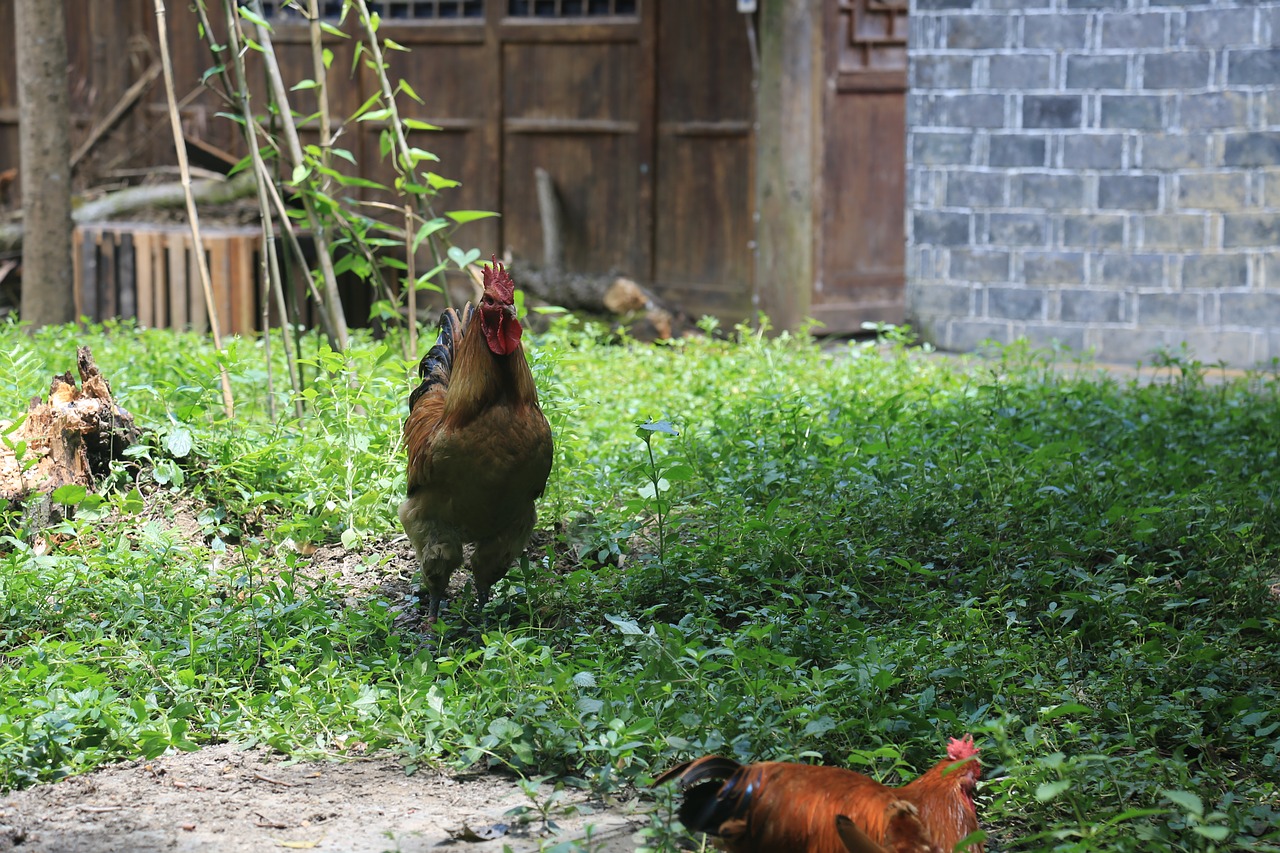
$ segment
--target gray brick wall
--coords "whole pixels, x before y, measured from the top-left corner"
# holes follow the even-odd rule
[[[1280,358],[1280,0],[911,0],[908,114],[908,320],[942,349],[970,349],[985,339],[1062,343],[1105,360],[1149,359],[1156,348],[1188,343],[1200,360],[1247,366]]]

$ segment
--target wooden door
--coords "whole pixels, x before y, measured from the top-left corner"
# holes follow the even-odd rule
[[[738,12],[730,0],[691,4],[686,0],[662,0],[658,7],[657,72],[657,123],[654,286],[656,291],[694,316],[710,314],[731,322],[752,316],[754,211],[754,100],[751,52],[748,31],[754,20]]]
[[[817,269],[810,314],[824,323],[821,333],[857,332],[863,322],[901,322],[904,317],[905,255],[905,124],[907,0],[825,0],[827,85],[825,94],[823,178],[821,192]]]

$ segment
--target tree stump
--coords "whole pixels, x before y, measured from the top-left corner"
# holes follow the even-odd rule
[[[70,372],[53,377],[47,403],[34,397],[24,420],[15,428],[12,422],[0,422],[0,432],[6,439],[0,447],[0,500],[23,501],[32,493],[49,494],[64,485],[75,484],[90,488],[108,472],[111,460],[121,458],[124,450],[138,439],[140,434],[132,415],[115,404],[107,381],[97,366],[88,347],[78,347],[77,358],[81,387],[77,387]]]

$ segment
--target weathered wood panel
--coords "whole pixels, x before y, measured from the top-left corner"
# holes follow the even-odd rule
[[[819,208],[819,260],[810,313],[824,323],[823,332],[856,332],[863,322],[902,322],[905,314],[905,184],[906,0],[826,0],[826,87],[824,107],[822,198]]]
[[[654,209],[654,290],[694,315],[710,313],[734,322],[752,314],[754,202],[752,61],[747,28],[752,19],[737,12],[733,3],[704,4],[699,15],[690,14],[684,0],[663,0],[659,3],[656,68],[658,97],[657,110],[656,190]]]

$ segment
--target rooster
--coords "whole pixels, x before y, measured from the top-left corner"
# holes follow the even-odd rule
[[[658,776],[654,785],[677,779],[686,794],[677,814],[686,828],[719,837],[730,853],[878,853],[886,847],[894,853],[932,853],[936,850],[948,851],[978,828],[974,795],[981,770],[971,735],[950,740],[946,758],[917,779],[899,788],[890,788],[863,775],[842,768],[775,762],[742,765],[730,759],[710,755],[675,767]],[[860,841],[854,833],[840,834],[839,817],[843,816],[875,846],[854,846]],[[981,853],[984,845],[975,842],[968,850]]]
[[[836,820],[837,832],[848,853],[943,853],[942,849],[931,841],[915,806],[905,800],[896,800],[887,805],[885,814],[886,826],[884,846],[873,841],[864,833],[846,815],[837,815]]]
[[[530,540],[536,517],[535,501],[543,492],[552,464],[553,444],[549,425],[539,406],[536,386],[521,345],[522,331],[513,301],[515,284],[497,259],[483,274],[483,293],[476,308],[467,303],[460,314],[451,308],[442,313],[438,340],[418,365],[421,383],[409,397],[410,414],[403,429],[408,458],[407,496],[398,509],[400,520],[413,546],[422,574],[420,602],[425,594],[428,620],[435,621],[452,572],[463,563],[465,543],[475,545],[470,560],[479,606],[483,611],[491,589]]]

